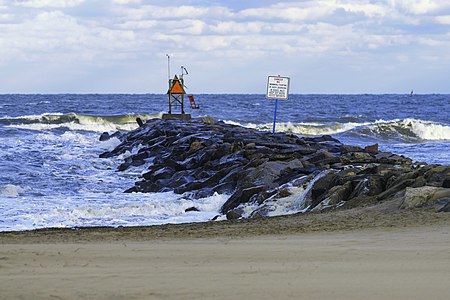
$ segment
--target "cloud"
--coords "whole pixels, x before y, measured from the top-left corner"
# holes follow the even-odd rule
[[[437,16],[435,19],[437,23],[446,25],[450,25],[450,15],[440,15],[442,16]]]
[[[80,5],[86,0],[14,0],[14,5],[23,7],[32,8],[62,8],[75,7]]]
[[[178,19],[190,19],[207,18],[209,19],[214,18],[231,16],[232,14],[230,10],[221,6],[214,6],[210,7],[202,6],[191,6],[187,5],[173,6],[144,5],[137,7],[130,7],[126,8],[122,7],[118,7],[115,11],[116,13],[121,14],[128,18],[136,20],[139,19],[167,19],[171,20]]]
[[[0,52],[1,53],[0,60],[4,63],[8,61],[16,61],[20,60],[30,62],[38,62],[51,61],[59,63],[67,63],[67,57],[74,61],[84,60],[85,61],[91,61],[101,56],[105,56],[105,53],[113,54],[113,51],[124,49],[128,49],[134,41],[134,34],[132,31],[112,29],[100,26],[94,23],[84,24],[74,17],[66,14],[60,11],[45,11],[37,14],[34,18],[25,20],[21,23],[13,23],[3,27],[8,32],[0,37],[0,42],[3,46]],[[94,25],[93,29],[90,25]]]
[[[292,21],[308,21],[320,19],[325,17],[331,13],[335,9],[330,5],[323,1],[318,1],[322,5],[316,5],[311,1],[305,1],[300,3],[281,3],[273,5],[269,7],[257,8],[246,9],[239,12],[239,15],[244,18],[271,19],[282,19]]]
[[[448,7],[448,4],[444,4],[442,0],[388,0],[388,4],[395,9],[401,10],[411,14],[418,15],[422,15],[432,13],[438,11],[444,7]]]
[[[440,61],[441,67],[450,65],[449,13],[450,5],[447,1],[419,0],[415,1],[405,0],[363,1],[349,0],[290,1],[285,2],[263,1],[247,3],[243,9],[237,9],[225,1],[216,1],[214,5],[208,0],[174,1],[113,0],[109,1],[55,0],[35,0],[7,2],[0,0],[0,64],[4,68],[12,68],[19,64],[42,65],[43,71],[47,64],[54,64],[52,72],[72,69],[92,73],[99,72],[105,68],[120,71],[126,66],[156,70],[164,67],[165,53],[174,53],[174,60],[181,60],[201,65],[205,69],[227,72],[234,68],[244,68],[247,73],[273,69],[295,74],[301,69],[315,68],[319,70],[336,65],[341,70],[361,70],[365,68],[392,71],[394,63],[404,64],[413,61],[417,64],[436,64]]]
[[[134,4],[140,4],[143,2],[140,0],[113,0],[112,2],[115,4],[123,5]]]

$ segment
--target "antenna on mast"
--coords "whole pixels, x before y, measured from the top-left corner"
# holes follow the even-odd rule
[[[171,80],[170,71],[170,55],[168,54],[166,54],[168,63],[168,77],[169,89],[170,87]]]

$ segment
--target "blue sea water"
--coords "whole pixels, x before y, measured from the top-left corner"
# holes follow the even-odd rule
[[[128,131],[137,127],[135,120],[139,115],[142,119],[159,118],[167,109],[167,96],[153,94],[127,95],[63,95],[0,95],[0,231],[19,230],[52,227],[109,226],[126,226],[205,221],[218,214],[219,209],[229,195],[216,195],[203,199],[195,200],[171,193],[135,194],[123,194],[124,190],[131,187],[148,165],[121,172],[115,171],[127,153],[117,158],[101,159],[97,156],[104,151],[113,149],[119,142],[116,138],[101,143],[98,138],[102,132]],[[345,143],[363,146],[378,143],[381,150],[407,156],[419,162],[450,165],[450,95],[389,95],[290,95],[289,100],[280,100],[278,105],[276,130],[301,135],[331,135]],[[274,100],[267,100],[264,95],[233,95],[194,95],[201,109],[191,110],[186,102],[186,111],[195,117],[209,116],[234,124],[271,131],[274,111]],[[193,206],[202,211],[185,213],[185,209]],[[174,113],[181,108],[175,107]]]

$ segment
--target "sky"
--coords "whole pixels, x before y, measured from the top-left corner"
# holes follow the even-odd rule
[[[170,77],[180,73],[181,65],[190,73],[184,77],[188,93],[198,94],[207,93],[266,93],[267,76],[279,75],[290,77],[290,93],[307,94],[409,93],[412,88],[417,93],[450,93],[450,0],[323,0],[313,1],[229,0],[183,0],[0,0],[0,93],[166,93],[168,82],[168,54],[170,58]]]

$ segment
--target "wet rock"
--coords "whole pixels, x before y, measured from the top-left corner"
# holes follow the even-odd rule
[[[263,191],[269,189],[265,186],[261,185],[260,186],[256,186],[238,190],[225,202],[220,211],[223,213],[225,213],[243,203],[247,203],[253,195],[257,194]]]
[[[397,198],[406,193],[406,189],[433,187],[448,190],[450,186],[450,167],[446,166],[417,164],[408,158],[387,152],[380,152],[376,144],[364,148],[343,144],[330,136],[314,137],[299,137],[291,134],[263,132],[229,124],[209,118],[187,120],[149,120],[140,127],[126,134],[117,135],[121,142],[114,150],[100,154],[101,159],[126,154],[124,160],[117,169],[123,171],[136,166],[148,166],[142,177],[125,192],[162,192],[171,191],[192,199],[208,197],[216,193],[231,195],[219,211],[224,214],[229,212],[240,218],[235,210],[248,202],[259,207],[250,216],[259,217],[267,216],[271,212],[279,199],[289,198],[291,186],[304,191],[293,204],[297,210],[324,211],[330,209],[353,207]],[[105,132],[100,138],[104,140],[113,136]],[[446,192],[436,192],[440,195]]]
[[[128,163],[123,163],[120,165],[119,166],[117,170],[119,171],[123,171],[127,170],[130,166],[132,164]]]
[[[311,189],[311,206],[309,207],[313,208],[318,205],[321,201],[323,201],[326,195],[326,191],[327,193],[336,183],[337,175],[333,172],[331,172],[318,179],[314,184]]]
[[[136,118],[136,121],[139,127],[143,127],[144,125],[144,123],[141,118],[137,117],[139,118]]]
[[[343,185],[338,185],[331,188],[326,194],[322,201],[319,202],[316,206],[311,209],[312,212],[317,212],[324,211],[328,209],[339,207],[341,205],[346,201],[348,201],[350,194],[352,190],[352,186],[351,182],[347,182]]]
[[[244,210],[240,208],[234,208],[236,209],[229,210],[226,214],[226,216],[227,220],[236,220],[242,217]]]
[[[194,207],[190,207],[186,209],[185,208],[185,212],[199,212],[200,210],[198,208]]]
[[[110,139],[110,136],[108,132],[104,132],[100,135],[99,140],[102,141],[106,141]]]

